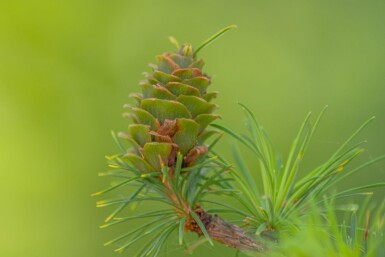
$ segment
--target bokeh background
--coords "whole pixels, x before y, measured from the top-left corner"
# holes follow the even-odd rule
[[[222,92],[216,102],[220,105],[221,123],[237,131],[243,131],[242,112],[235,102],[240,101],[250,107],[269,132],[277,148],[285,156],[303,118],[308,111],[318,112],[328,103],[329,109],[310,148],[310,153],[304,163],[305,170],[323,161],[364,121],[375,114],[377,118],[358,138],[368,140],[365,154],[353,166],[385,153],[385,1],[327,0],[320,1],[308,0],[283,1],[241,0],[237,1],[211,0],[117,1],[85,0],[50,1],[46,0],[22,1],[15,0],[0,2],[0,257],[106,257],[118,255],[101,244],[118,234],[119,230],[102,230],[98,228],[108,211],[95,208],[95,201],[89,194],[106,186],[107,181],[96,174],[106,169],[104,155],[117,152],[109,130],[124,130],[129,122],[121,117],[128,93],[137,91],[142,72],[149,71],[146,63],[153,62],[155,55],[174,49],[166,37],[171,35],[182,41],[197,45],[221,28],[235,23],[239,26],[199,53],[206,62],[206,71],[213,76],[212,89]],[[350,179],[344,186],[385,180],[385,164],[380,162]],[[191,256],[234,256],[222,246],[216,250],[203,246]],[[231,138],[224,138],[219,148],[226,155],[231,142]],[[184,256],[182,250],[175,245],[171,256]],[[376,200],[382,200],[384,191],[376,191]]]

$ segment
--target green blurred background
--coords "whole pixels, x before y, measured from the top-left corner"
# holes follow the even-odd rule
[[[206,71],[213,76],[212,89],[221,91],[218,111],[223,117],[221,123],[237,131],[243,130],[242,112],[235,102],[241,101],[251,108],[270,133],[277,148],[286,157],[290,142],[308,110],[318,112],[328,103],[329,109],[310,148],[310,153],[304,164],[305,170],[323,161],[365,120],[373,115],[378,118],[359,136],[368,140],[367,151],[356,164],[385,153],[385,0],[264,1],[254,0],[226,1],[222,0],[108,1],[95,0],[39,1],[5,1],[0,2],[0,192],[1,201],[0,222],[0,257],[73,257],[118,256],[112,249],[103,247],[102,243],[118,234],[118,230],[102,230],[98,228],[108,211],[95,208],[95,201],[89,194],[106,186],[107,181],[96,174],[106,169],[104,155],[117,152],[109,130],[124,130],[129,122],[121,117],[129,93],[138,90],[143,71],[150,71],[146,64],[153,61],[155,55],[174,49],[166,37],[171,35],[183,42],[190,42],[196,46],[221,28],[236,23],[239,28],[230,32],[199,54],[206,62]],[[346,186],[359,183],[385,181],[385,163],[380,163],[347,181]],[[192,256],[230,256],[223,246],[214,252],[213,248],[201,247]],[[220,146],[226,155],[231,140],[225,137]],[[182,251],[174,244],[172,256],[183,256]],[[377,191],[376,199],[380,200],[384,191]]]

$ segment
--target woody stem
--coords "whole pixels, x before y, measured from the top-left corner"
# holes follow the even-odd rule
[[[235,225],[228,223],[222,219],[216,216],[206,213],[202,208],[198,207],[194,211],[200,219],[204,225],[211,239],[228,246],[237,249],[241,251],[247,251],[260,252],[265,250],[268,248],[265,244],[258,242],[254,239],[243,229]],[[197,233],[200,237],[203,233],[193,218],[189,218],[186,223],[185,228],[186,230]]]

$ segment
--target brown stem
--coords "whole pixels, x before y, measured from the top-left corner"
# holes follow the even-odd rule
[[[185,224],[185,230],[197,233],[201,237],[203,233],[199,226],[193,218],[188,215],[192,211],[199,217],[206,229],[211,239],[241,251],[249,251],[260,252],[267,249],[266,245],[255,240],[243,229],[235,225],[231,224],[216,216],[207,213],[201,208],[199,206],[192,210],[184,199],[179,194],[179,201],[172,188],[168,181],[164,181],[163,183],[166,189],[165,194],[179,207],[174,209],[177,214],[181,216],[186,216],[188,217]],[[172,178],[173,174],[170,168],[169,176]]]
[[[256,241],[249,236],[246,231],[239,227],[235,225],[228,223],[222,219],[216,216],[206,213],[202,208],[198,207],[194,211],[198,216],[204,225],[211,239],[217,241],[230,247],[235,248],[241,251],[255,251],[259,252],[267,249],[266,245]],[[197,233],[199,236],[204,235],[196,222],[193,218],[189,218],[186,222],[185,226],[185,230]]]

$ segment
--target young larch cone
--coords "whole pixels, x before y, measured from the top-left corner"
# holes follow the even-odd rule
[[[123,136],[130,141],[133,146],[125,157],[135,168],[145,173],[161,170],[162,165],[174,167],[178,151],[183,155],[183,167],[191,166],[203,155],[207,153],[207,147],[202,144],[212,133],[206,127],[221,116],[211,113],[218,107],[210,101],[217,96],[217,92],[207,92],[208,87],[211,83],[211,78],[202,72],[203,61],[195,57],[191,45],[185,43],[177,53],[165,53],[158,56],[156,65],[151,65],[154,71],[150,74],[145,74],[146,78],[140,83],[142,94],[130,94],[136,101],[136,106],[128,106],[131,110],[129,114],[133,121],[128,129],[129,133]]]

